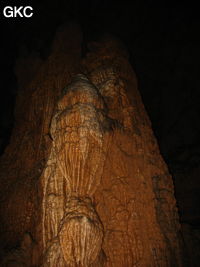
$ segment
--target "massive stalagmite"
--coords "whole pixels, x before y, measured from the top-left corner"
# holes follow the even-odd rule
[[[10,143],[1,160],[0,184],[1,196],[0,214],[1,218],[2,252],[1,266],[16,266],[99,267],[166,266],[182,266],[180,232],[172,179],[161,156],[139,94],[135,75],[128,61],[127,53],[119,41],[109,37],[102,38],[99,42],[90,44],[90,52],[81,60],[81,33],[77,26],[69,25],[58,31],[53,44],[51,54],[46,61],[33,58],[19,60],[16,69],[20,86],[16,109],[16,125]],[[26,72],[24,66],[32,61],[32,71]]]

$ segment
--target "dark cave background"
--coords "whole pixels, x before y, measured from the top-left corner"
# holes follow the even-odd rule
[[[14,71],[15,60],[22,51],[26,54],[37,53],[43,59],[48,57],[51,41],[58,26],[67,21],[75,20],[81,25],[83,32],[83,52],[87,50],[86,45],[88,41],[93,40],[102,34],[109,33],[114,35],[123,41],[130,54],[130,62],[137,75],[139,88],[145,106],[152,123],[153,129],[158,141],[162,155],[167,163],[174,180],[176,197],[183,231],[183,237],[188,253],[192,255],[191,266],[195,266],[200,259],[200,137],[200,125],[199,121],[200,109],[200,80],[198,76],[200,57],[199,49],[200,45],[200,18],[197,6],[184,2],[150,1],[139,0],[127,1],[91,0],[53,1],[31,1],[0,1],[0,34],[1,38],[0,45],[1,82],[0,99],[0,153],[2,154],[8,144],[14,121],[13,113],[18,86]],[[33,18],[3,18],[3,8],[8,5],[24,6],[31,5],[34,10]]]

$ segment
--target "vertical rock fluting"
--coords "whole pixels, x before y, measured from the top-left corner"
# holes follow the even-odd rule
[[[54,162],[50,159],[48,166],[54,166],[49,174],[48,168],[44,175],[44,192],[43,215],[44,219],[43,226],[43,230],[45,238],[44,243],[48,250],[53,240],[57,239],[57,245],[62,253],[64,261],[62,265],[67,264],[67,266],[83,266],[88,267],[95,263],[102,253],[103,230],[103,226],[98,216],[92,203],[92,198],[101,181],[102,173],[107,153],[110,134],[112,131],[112,123],[106,116],[105,109],[105,105],[102,97],[97,90],[84,75],[77,75],[73,82],[69,86],[63,90],[63,94],[58,102],[57,109],[51,124],[51,135],[53,140],[52,155]],[[48,262],[52,262],[49,254]]]
[[[34,67],[34,77],[23,78],[23,69],[18,66],[17,71],[23,92],[19,94],[16,112],[17,124],[10,144],[1,160],[0,184],[1,200],[0,206],[2,247],[7,249],[16,248],[3,257],[1,266],[30,266],[59,267],[87,267],[182,266],[178,218],[172,180],[167,168],[161,156],[151,129],[151,125],[147,116],[137,89],[136,77],[128,61],[127,53],[118,40],[109,37],[91,45],[91,51],[80,64],[81,33],[76,28],[70,26],[56,35],[51,54],[46,62],[35,62],[38,67]]]

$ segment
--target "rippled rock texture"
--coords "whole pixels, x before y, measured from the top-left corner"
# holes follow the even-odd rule
[[[180,230],[172,179],[161,156],[146,113],[137,89],[136,77],[128,61],[128,55],[122,44],[117,40],[108,36],[96,43],[90,44],[88,54],[81,60],[81,32],[76,25],[69,25],[59,29],[52,47],[51,54],[45,62],[37,58],[22,58],[17,62],[16,71],[21,88],[19,93],[15,115],[16,125],[10,144],[1,160],[0,184],[1,196],[0,214],[1,218],[2,254],[1,266],[104,267],[161,266],[183,266],[181,261],[182,257]],[[25,68],[27,64],[32,66],[32,71]]]

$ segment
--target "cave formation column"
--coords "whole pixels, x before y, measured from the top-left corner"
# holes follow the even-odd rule
[[[2,196],[0,208],[2,227],[2,266],[9,266],[8,263],[15,262],[15,266],[100,267],[169,266],[182,266],[180,230],[172,180],[166,165],[161,156],[147,115],[137,88],[137,80],[128,60],[127,52],[119,41],[109,37],[89,45],[90,52],[81,60],[81,33],[76,27],[68,26],[56,35],[50,55],[44,62],[34,58],[35,69],[28,75],[23,75],[27,63],[33,62],[33,58],[19,61],[17,70],[19,83],[24,91],[19,91],[18,101],[15,114],[16,118],[16,125],[10,143],[1,160],[0,185]],[[25,106],[26,113],[21,112]]]

